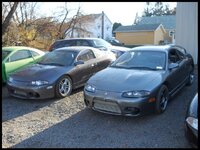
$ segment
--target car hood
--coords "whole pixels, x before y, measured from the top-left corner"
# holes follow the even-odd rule
[[[31,66],[29,66],[14,73],[11,76],[14,80],[23,81],[43,80],[51,82],[51,81],[53,82],[62,75],[66,72],[72,68],[72,65],[71,67],[63,66],[44,65],[39,64],[35,64]]]
[[[110,47],[111,50],[115,50],[124,51],[124,52],[128,50],[130,50],[130,48],[119,46],[114,46]]]
[[[114,92],[121,92],[135,90],[146,90],[150,91],[161,83],[163,79],[163,71],[156,71],[129,69],[115,68],[109,67],[97,73],[89,79],[88,84],[94,85],[96,89],[99,90]]]

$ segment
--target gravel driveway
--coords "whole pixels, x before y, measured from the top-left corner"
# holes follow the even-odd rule
[[[2,147],[5,148],[119,148],[189,148],[190,146],[187,141],[184,134],[184,121],[187,107],[191,99],[193,98],[197,91],[197,79],[198,75],[196,69],[195,76],[195,83],[191,86],[183,88],[170,102],[165,113],[158,115],[154,114],[141,117],[130,117],[116,116],[104,114],[85,108],[83,100],[83,88],[74,91],[72,95],[66,98],[62,99],[34,100],[23,100],[11,97],[8,96],[6,86],[3,86],[2,91]]]

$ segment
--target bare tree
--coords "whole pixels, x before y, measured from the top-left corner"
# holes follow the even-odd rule
[[[14,2],[14,3],[10,10],[8,14],[5,18],[5,19],[2,23],[2,35],[4,35],[6,31],[8,26],[9,26],[10,22],[10,20],[11,20],[13,15],[17,8],[19,2]]]
[[[69,15],[71,15],[71,9],[69,9],[68,4],[66,1],[64,8],[63,6],[61,11],[60,11],[58,16],[55,16],[56,21],[61,23],[58,24],[57,35],[57,39],[63,39],[65,35],[69,30],[72,31],[74,30],[75,26],[78,22],[79,16],[81,16],[82,15],[81,10],[80,4],[76,10],[75,8],[76,13],[70,18],[69,19]],[[61,20],[60,22],[60,18],[64,18]]]

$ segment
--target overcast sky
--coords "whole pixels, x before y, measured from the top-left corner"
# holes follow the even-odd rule
[[[68,2],[68,8],[71,9],[70,13],[72,16],[75,12],[76,11],[72,11],[77,9],[80,4],[81,8],[81,9],[84,14],[95,14],[102,13],[103,10],[105,14],[106,14],[113,24],[115,22],[122,23],[122,25],[132,25],[134,21],[136,13],[137,13],[141,16],[142,13],[146,5],[146,3],[144,2]],[[53,15],[56,10],[57,12],[60,8],[60,7],[64,6],[64,2],[40,2],[39,5],[40,13],[44,15],[46,14],[49,15]],[[172,8],[176,7],[176,2],[165,2],[162,4],[169,4],[169,7]]]

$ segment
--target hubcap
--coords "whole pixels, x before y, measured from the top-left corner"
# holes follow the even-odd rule
[[[190,83],[193,83],[194,79],[194,75],[192,74],[190,74]]]
[[[64,78],[64,79],[60,81],[59,86],[59,91],[62,96],[67,96],[68,92],[69,94],[70,88],[70,83],[68,79]]]
[[[168,102],[167,96],[166,98],[165,94],[163,94],[162,97],[160,104],[160,106],[161,110],[165,110]]]

